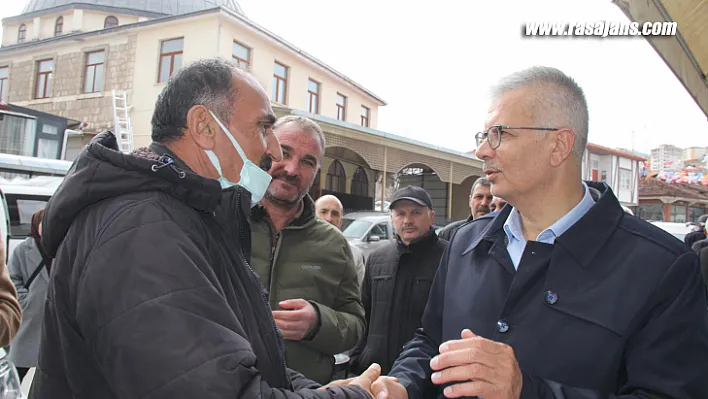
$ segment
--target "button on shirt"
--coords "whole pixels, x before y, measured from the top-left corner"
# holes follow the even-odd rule
[[[580,202],[569,212],[548,228],[541,232],[535,241],[548,244],[553,244],[556,238],[566,231],[579,220],[592,208],[595,203],[585,182],[582,182],[584,191],[584,195]],[[523,234],[521,216],[515,207],[510,213],[503,227],[508,239],[507,250],[515,267],[517,270],[527,242]]]

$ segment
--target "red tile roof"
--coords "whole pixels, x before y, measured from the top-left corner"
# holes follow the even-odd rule
[[[654,197],[658,196],[673,197],[679,197],[704,200],[708,200],[708,187],[698,184],[674,183],[669,183],[653,178],[647,179],[640,179],[638,189],[639,193],[639,197]]]

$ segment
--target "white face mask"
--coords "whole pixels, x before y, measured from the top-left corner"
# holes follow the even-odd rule
[[[243,162],[243,166],[240,173],[240,179],[238,183],[231,182],[223,176],[222,170],[219,160],[212,150],[204,150],[220,176],[218,180],[224,189],[237,185],[241,186],[251,193],[251,207],[255,206],[264,196],[272,179],[269,174],[247,158],[241,147],[229,131],[210,109],[209,112],[216,121],[232,144],[237,151]]]

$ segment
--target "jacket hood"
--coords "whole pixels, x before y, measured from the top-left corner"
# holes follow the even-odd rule
[[[55,193],[48,202],[43,220],[43,229],[42,242],[50,256],[54,257],[73,220],[84,208],[106,199],[134,192],[160,191],[173,196],[198,210],[208,212],[214,211],[221,198],[221,188],[218,181],[202,177],[190,171],[178,168],[174,158],[168,154],[159,154],[147,148],[141,148],[130,154],[120,153],[116,137],[110,130],[99,134],[81,152]]]

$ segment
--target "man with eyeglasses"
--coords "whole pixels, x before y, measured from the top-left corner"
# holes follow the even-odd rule
[[[477,135],[477,155],[482,161],[494,194],[510,203],[499,212],[473,220],[458,230],[442,258],[419,329],[397,360],[389,376],[378,380],[391,397],[478,397],[488,399],[571,399],[708,398],[708,338],[705,295],[696,255],[674,237],[625,212],[607,184],[581,181],[581,166],[588,133],[588,112],[584,93],[574,80],[555,68],[535,67],[509,75],[494,90],[485,130]],[[382,388],[371,387],[375,394]]]

